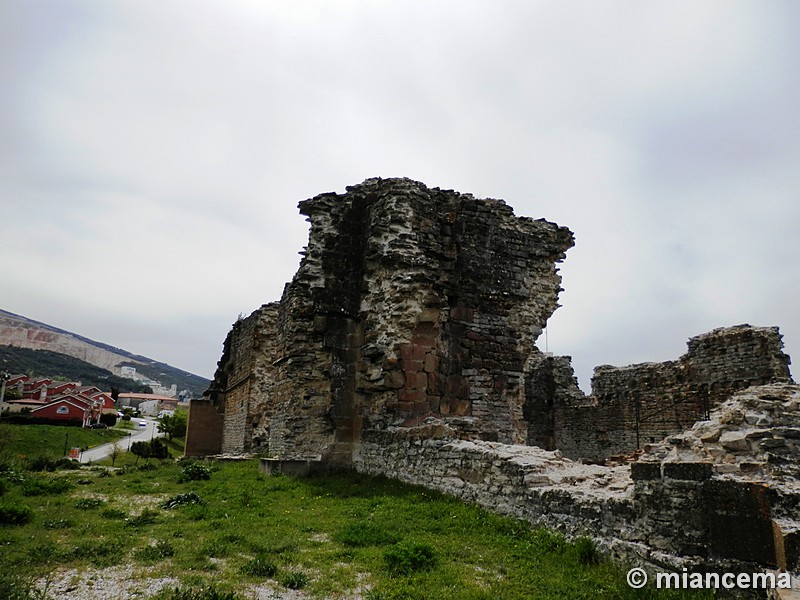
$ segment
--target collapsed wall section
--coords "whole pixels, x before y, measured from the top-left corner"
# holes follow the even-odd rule
[[[660,363],[646,363],[624,367],[600,366],[595,369],[591,396],[585,397],[577,387],[568,357],[543,358],[534,365],[527,380],[526,416],[530,422],[528,443],[548,449],[558,448],[568,457],[594,460],[604,460],[615,455],[628,453],[685,430],[701,419],[707,418],[713,408],[736,392],[751,386],[777,382],[790,382],[789,357],[782,352],[782,338],[777,327],[757,327],[742,325],[716,330],[691,338],[688,343],[688,352],[677,360]]]
[[[276,346],[278,304],[267,304],[254,311],[249,317],[237,319],[223,344],[223,354],[211,386],[202,399],[193,400],[190,406],[185,453],[188,457],[224,453],[257,452],[264,446],[262,419],[266,409],[265,402],[274,383],[276,372],[272,364],[278,354]]]

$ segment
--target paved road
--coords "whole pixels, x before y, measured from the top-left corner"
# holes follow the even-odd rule
[[[131,443],[138,441],[149,441],[154,437],[163,437],[164,433],[159,433],[157,429],[158,421],[148,418],[135,418],[131,421],[136,425],[136,429],[130,431],[131,435],[119,439],[119,443],[125,451],[129,450]],[[79,458],[79,462],[84,463],[89,463],[102,460],[107,457],[112,447],[112,443],[108,443],[90,449],[83,452]],[[144,427],[138,426],[139,421],[146,421],[148,426]]]

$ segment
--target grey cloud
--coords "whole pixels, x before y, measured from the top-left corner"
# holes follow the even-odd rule
[[[797,10],[791,3],[717,2],[578,2],[567,5],[549,2],[261,3],[123,1],[97,4],[11,0],[1,10],[0,96],[7,108],[0,116],[0,218],[13,243],[0,246],[0,277],[15,284],[4,295],[1,307],[210,376],[224,335],[235,317],[277,297],[296,268],[307,225],[296,212],[297,201],[375,176],[410,176],[430,184],[507,200],[522,215],[549,218],[576,231],[577,243],[563,266],[565,293],[549,328],[550,350],[573,355],[584,386],[593,364],[671,359],[683,352],[686,338],[709,328],[741,322],[782,325],[790,352],[800,344],[800,320],[790,301],[800,290],[792,277],[800,250],[794,231],[800,220],[796,102],[798,89]],[[88,300],[68,286],[84,279],[105,288],[105,296]],[[145,301],[125,291],[133,282]]]

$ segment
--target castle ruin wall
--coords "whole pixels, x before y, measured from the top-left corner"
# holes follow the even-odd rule
[[[587,397],[578,389],[568,357],[545,357],[531,370],[526,384],[527,396],[525,410],[529,424],[527,443],[549,449],[559,448],[567,457],[600,461],[636,450],[689,428],[697,421],[708,417],[712,409],[735,392],[751,386],[777,382],[790,382],[789,357],[782,352],[783,342],[777,327],[757,327],[742,325],[716,330],[691,338],[688,343],[688,352],[677,360],[660,363],[646,363],[623,367],[601,366],[596,368],[592,381],[592,394]]]
[[[341,193],[321,194],[298,205],[310,222],[309,241],[298,271],[277,302],[265,305],[235,324],[226,339],[214,381],[204,398],[191,404],[186,454],[258,453],[271,468],[349,468],[425,485],[506,514],[560,529],[571,535],[591,535],[611,554],[656,565],[742,561],[761,567],[798,568],[797,477],[798,390],[792,384],[778,328],[741,326],[716,330],[690,339],[688,353],[675,361],[596,369],[590,397],[579,391],[568,357],[545,356],[534,344],[558,304],[561,279],[556,268],[574,242],[571,231],[548,221],[517,217],[504,202],[425,186],[407,179],[370,179]],[[633,467],[580,464],[568,458],[596,461],[637,450],[646,454]],[[724,408],[733,393],[763,384],[784,385],[740,400],[741,409]],[[710,419],[716,429],[681,438],[700,419]]]

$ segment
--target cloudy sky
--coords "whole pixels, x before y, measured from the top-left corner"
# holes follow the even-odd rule
[[[374,177],[406,176],[436,186],[506,200],[519,215],[546,218],[574,230],[577,242],[564,261],[562,306],[548,324],[547,350],[572,356],[584,389],[595,365],[669,360],[685,353],[687,338],[723,325],[780,325],[788,351],[800,359],[800,110],[800,5],[790,0],[544,1],[217,0],[3,0],[0,17],[0,308],[211,377],[225,336],[236,317],[277,298],[297,268],[308,225],[297,212],[297,201]]]

